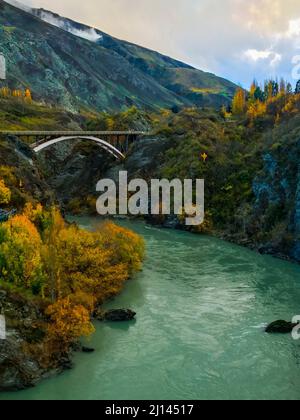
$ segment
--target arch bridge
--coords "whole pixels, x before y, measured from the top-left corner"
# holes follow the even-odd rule
[[[147,134],[146,132],[140,131],[0,131],[0,137],[8,139],[10,135],[16,137],[30,145],[30,146],[34,152],[38,153],[47,148],[55,144],[69,140],[83,140],[93,142],[119,160],[125,159],[131,145]]]

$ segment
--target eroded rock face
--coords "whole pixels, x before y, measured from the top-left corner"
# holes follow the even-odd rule
[[[44,373],[37,361],[33,359],[25,349],[28,344],[36,342],[36,343],[44,337],[43,333],[35,336],[36,328],[33,327],[39,319],[41,315],[37,307],[27,305],[25,300],[16,295],[15,296],[9,295],[5,290],[0,290],[0,310],[5,317],[6,323],[6,340],[0,340],[0,391],[20,390],[35,385],[40,379]]]
[[[264,164],[263,171],[253,180],[253,192],[255,196],[255,200],[253,208],[252,218],[246,221],[250,239],[261,236],[259,233],[264,233],[264,241],[256,242],[255,247],[262,253],[270,254],[284,258],[290,258],[300,263],[300,167],[299,163],[300,153],[300,140],[296,140],[290,144],[283,145],[278,149],[267,153],[263,156]]]
[[[33,303],[29,303],[19,295],[10,293],[0,289],[0,313],[4,314],[6,323],[6,340],[0,340],[0,391],[15,391],[24,389],[35,385],[42,379],[72,367],[72,363],[68,354],[54,356],[50,355],[48,359],[44,344],[45,330],[45,321],[41,308]]]
[[[20,189],[13,187],[14,199],[13,205],[19,208],[25,205],[26,198],[31,197],[35,200],[43,204],[48,204],[54,201],[55,196],[49,187],[39,168],[36,156],[28,146],[13,136],[9,136],[6,142],[2,141],[0,144],[0,165],[3,166],[12,168],[12,172],[16,177],[18,179],[22,181],[22,188]],[[25,190],[27,195],[23,194]]]
[[[10,391],[21,390],[35,385],[40,380],[44,373],[37,362],[30,357],[24,352],[23,347],[26,343],[18,332],[9,330],[7,340],[0,340],[0,391]]]

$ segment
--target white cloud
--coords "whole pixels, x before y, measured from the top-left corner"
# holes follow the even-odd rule
[[[85,30],[81,30],[74,27],[70,25],[66,25],[65,20],[57,18],[52,14],[45,11],[41,13],[40,18],[46,22],[69,32],[76,36],[86,39],[92,42],[99,42],[103,38],[102,35],[98,34],[96,30],[92,28]],[[30,13],[33,9],[27,5],[22,4],[16,0],[4,0],[8,3],[20,9]]]
[[[248,49],[243,54],[245,58],[249,60],[254,62],[258,62],[260,60],[265,60],[269,59],[269,64],[272,66],[276,66],[282,59],[282,55],[278,53],[268,50],[264,50]]]
[[[85,30],[81,30],[74,27],[70,24],[66,24],[66,21],[63,19],[56,18],[53,14],[45,12],[42,12],[40,16],[42,20],[43,20],[53,25],[69,32],[76,36],[86,39],[92,42],[96,42],[101,40],[102,39],[102,35],[98,34],[94,28],[92,28]]]
[[[294,20],[290,20],[289,23],[289,28],[287,32],[287,37],[291,38],[295,36],[300,36],[300,19],[296,19]]]
[[[266,59],[270,57],[271,52],[269,51],[259,51],[255,49],[248,49],[244,54],[246,58],[248,58],[251,60],[255,61],[255,62],[262,59]]]
[[[95,29],[91,28],[91,29],[85,31],[76,29],[74,28],[70,28],[68,31],[73,34],[77,36],[88,40],[92,42],[99,42],[103,37],[103,36],[97,33]]]

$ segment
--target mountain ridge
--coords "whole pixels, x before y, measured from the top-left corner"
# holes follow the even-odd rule
[[[217,107],[230,102],[236,88],[235,84],[217,76],[196,69],[189,65],[154,51],[126,41],[119,40],[99,30],[63,17],[43,9],[31,9],[30,13],[1,0],[0,1],[0,51],[6,56],[8,65],[8,84],[14,88],[30,87],[34,96],[39,100],[55,104],[76,112],[82,109],[89,109],[107,111],[115,111],[134,105],[142,108],[149,109],[196,106],[208,106]]]

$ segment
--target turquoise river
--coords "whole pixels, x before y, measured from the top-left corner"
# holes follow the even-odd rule
[[[16,393],[1,394],[0,399],[56,399],[60,400],[84,399],[88,400],[99,399],[185,399],[300,399],[300,341],[294,341],[290,335],[266,335],[263,327],[269,322],[279,319],[289,319],[300,313],[300,266],[261,255],[208,236],[199,236],[177,231],[157,229],[138,222],[123,222],[125,226],[134,230],[145,238],[147,249],[147,258],[142,272],[129,282],[121,295],[107,304],[108,308],[133,308],[137,313],[136,322],[112,324],[96,322],[96,332],[88,344],[97,350],[92,354],[76,354],[74,358],[75,368],[41,383],[37,387]],[[86,228],[91,228],[96,220],[88,218],[79,218],[79,223]]]

